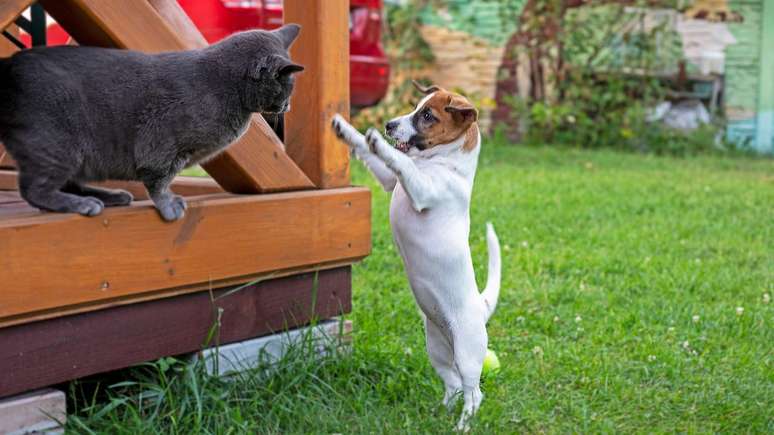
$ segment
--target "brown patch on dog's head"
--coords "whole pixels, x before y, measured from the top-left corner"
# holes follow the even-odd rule
[[[468,146],[465,150],[469,151],[476,147],[478,130],[476,124],[478,112],[469,100],[461,95],[450,92],[436,86],[436,90],[429,92],[433,95],[414,114],[412,121],[413,126],[417,134],[409,143],[421,149],[428,149],[436,146],[450,143],[475,129],[476,135],[473,144]]]

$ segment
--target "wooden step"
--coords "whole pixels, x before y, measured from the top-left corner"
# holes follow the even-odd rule
[[[165,297],[229,284],[267,275],[279,276],[312,268],[349,264],[366,256],[370,250],[370,193],[366,188],[352,188],[243,196],[227,194],[188,197],[189,208],[184,219],[173,223],[163,222],[149,201],[139,201],[130,206],[105,209],[102,215],[90,218],[72,214],[38,212],[23,203],[10,204],[21,209],[5,214],[0,206],[0,251],[9,254],[0,256],[0,282],[4,283],[0,296],[0,327],[115,305]]]

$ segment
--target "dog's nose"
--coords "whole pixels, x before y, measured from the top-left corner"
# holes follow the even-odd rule
[[[390,134],[397,128],[398,124],[398,122],[396,121],[391,121],[386,124],[386,131],[389,135]]]

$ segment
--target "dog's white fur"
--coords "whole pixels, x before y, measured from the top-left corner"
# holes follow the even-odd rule
[[[406,155],[388,144],[376,130],[370,129],[364,137],[338,114],[333,121],[334,130],[350,147],[356,157],[364,162],[387,192],[392,192],[390,216],[394,239],[402,258],[415,299],[424,316],[427,348],[432,365],[445,383],[444,405],[451,407],[461,391],[464,403],[458,429],[466,430],[468,420],[477,411],[482,399],[479,383],[488,340],[486,324],[495,308],[499,294],[501,269],[499,241],[491,224],[487,224],[489,267],[486,289],[481,294],[477,288],[468,240],[470,223],[469,209],[472,190],[480,149],[480,134],[474,150],[463,150],[465,134],[452,142],[423,150],[411,148]],[[408,142],[416,132],[410,120],[416,111],[392,121],[399,123],[390,136],[399,141]],[[423,106],[429,95],[419,103],[417,110]]]

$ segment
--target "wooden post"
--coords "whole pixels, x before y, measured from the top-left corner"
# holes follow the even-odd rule
[[[35,2],[35,0],[2,0],[0,3],[0,30],[3,30],[16,20],[17,17],[22,14],[25,9]]]
[[[349,156],[347,148],[339,142],[329,126],[333,116],[337,112],[348,118],[349,112],[349,35],[348,30],[349,0],[284,0],[284,22],[302,25],[300,36],[291,49],[292,60],[305,66],[305,71],[297,76],[290,112],[285,115],[285,143],[287,152],[313,182],[321,189],[349,185]]]

